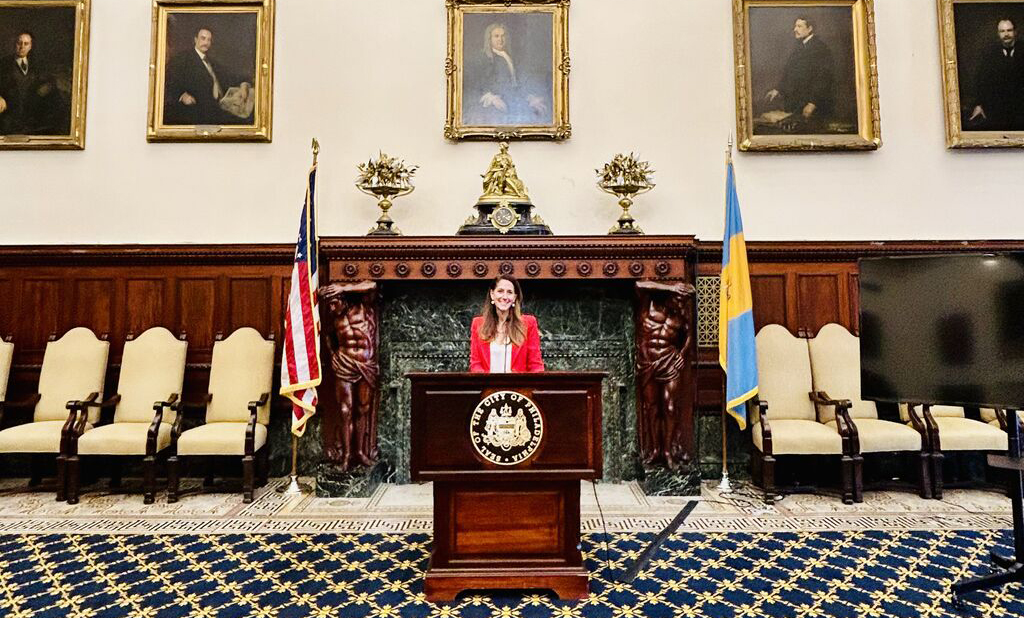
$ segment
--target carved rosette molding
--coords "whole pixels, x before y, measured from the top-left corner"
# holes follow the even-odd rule
[[[404,237],[385,241],[363,237],[339,238],[322,238],[320,252],[321,258],[326,264],[329,280],[336,281],[352,280],[366,272],[374,280],[404,279],[413,280],[434,278],[442,268],[448,279],[476,279],[492,277],[500,273],[533,279],[637,279],[646,276],[662,280],[692,281],[698,243],[693,236],[643,236],[639,238],[604,236],[490,238],[449,236],[445,237]],[[357,265],[357,276],[350,275],[349,265]]]

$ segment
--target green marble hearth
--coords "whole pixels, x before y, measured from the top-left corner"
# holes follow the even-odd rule
[[[604,478],[607,482],[635,479],[635,385],[633,291],[631,283],[600,284],[524,281],[525,311],[537,316],[541,332],[541,347],[547,369],[557,371],[608,371],[603,390],[603,420]],[[381,456],[394,471],[394,482],[409,483],[410,385],[404,374],[413,371],[467,371],[469,351],[469,329],[472,318],[479,313],[489,281],[445,283],[387,283],[382,286],[380,337],[382,388],[378,433]]]

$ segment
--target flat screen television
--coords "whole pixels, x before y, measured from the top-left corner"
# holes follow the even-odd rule
[[[860,259],[860,295],[861,397],[868,400],[1024,409],[1024,253],[1009,253]]]

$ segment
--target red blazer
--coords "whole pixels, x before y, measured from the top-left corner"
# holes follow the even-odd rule
[[[528,372],[543,372],[545,368],[541,355],[539,333],[536,317],[531,315],[523,314],[522,319],[526,327],[526,338],[523,346],[512,345],[511,362],[511,372],[523,373]],[[471,331],[470,372],[483,373],[490,372],[490,343],[480,340],[479,331],[484,318],[478,316],[473,319]]]

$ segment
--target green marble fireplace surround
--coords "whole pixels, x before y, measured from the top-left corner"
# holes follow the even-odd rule
[[[547,370],[564,371],[600,370],[609,373],[603,384],[603,438],[604,478],[607,482],[636,479],[636,403],[634,350],[633,283],[628,281],[588,282],[524,281],[524,311],[536,315],[540,327],[542,352]],[[379,344],[382,388],[378,427],[380,455],[393,471],[393,482],[409,483],[410,385],[404,374],[413,371],[467,371],[469,356],[469,329],[472,318],[479,313],[490,281],[458,281],[440,286],[433,282],[386,282],[381,284]]]

